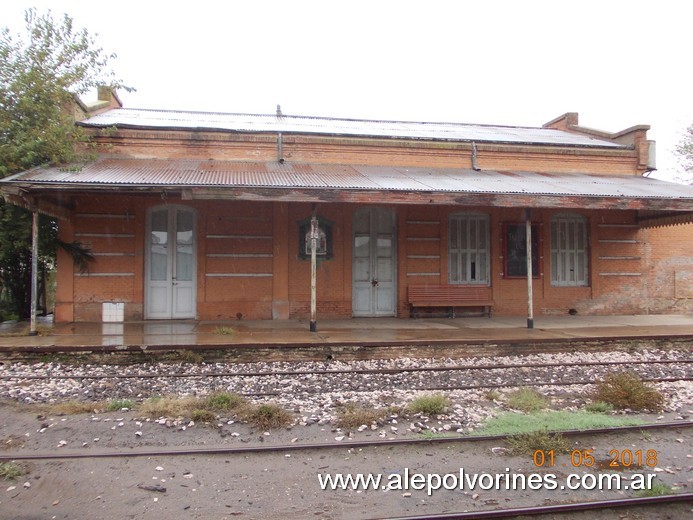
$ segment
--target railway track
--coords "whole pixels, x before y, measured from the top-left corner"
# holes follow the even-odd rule
[[[446,436],[430,438],[416,438],[373,440],[356,440],[314,443],[297,443],[277,445],[226,446],[147,450],[128,449],[127,451],[100,451],[58,452],[54,450],[49,453],[8,453],[0,452],[0,461],[75,460],[81,459],[150,457],[173,456],[200,456],[223,455],[228,456],[254,454],[283,453],[311,450],[317,451],[380,447],[407,446],[423,446],[457,444],[468,444],[492,441],[499,442],[507,440],[512,435],[469,435],[465,436]],[[693,421],[679,421],[664,423],[655,423],[632,426],[624,426],[584,430],[558,430],[550,432],[568,437],[602,434],[621,434],[632,432],[687,429],[693,427]]]
[[[659,507],[675,504],[689,503],[693,501],[693,493],[650,497],[644,497],[558,504],[540,506],[468,512],[448,512],[441,514],[433,514],[393,517],[387,517],[388,520],[474,520],[510,518],[533,517],[550,514],[554,515],[558,514],[567,515],[587,511],[600,511],[635,508],[642,513],[642,508]]]
[[[430,439],[402,439],[373,441],[369,440],[322,443],[305,443],[282,445],[258,445],[235,447],[199,447],[180,449],[162,449],[152,450],[130,449],[123,451],[88,451],[36,453],[0,453],[0,461],[27,462],[52,461],[74,461],[100,459],[129,459],[138,458],[161,461],[163,457],[200,457],[221,456],[226,463],[256,455],[281,454],[287,457],[292,453],[299,451],[307,452],[306,456],[315,452],[336,451],[340,453],[353,451],[359,448],[371,448],[404,446],[409,448],[417,446],[429,447],[477,443],[491,441],[495,444],[506,439],[506,435],[436,438]],[[457,519],[513,518],[546,515],[550,514],[567,516],[583,511],[603,512],[608,510],[634,508],[641,512],[646,507],[656,507],[661,508],[675,504],[687,504],[693,500],[693,494],[686,493],[652,497],[633,497],[584,502],[559,503],[537,506],[455,512],[448,511],[440,514],[428,513],[421,515],[388,517],[378,516],[372,518],[388,518],[392,520]],[[665,423],[588,430],[570,430],[559,432],[567,437],[590,436],[590,443],[596,442],[594,436],[600,434],[623,434],[648,430],[673,430],[678,431],[692,427],[693,421]],[[164,488],[155,484],[151,490],[165,492]]]
[[[651,382],[690,381],[693,377],[693,364],[691,358],[678,359],[555,363],[457,364],[410,366],[382,366],[374,368],[354,367],[325,368],[323,364],[306,368],[270,370],[228,370],[228,364],[195,365],[181,364],[178,371],[171,371],[170,365],[119,366],[116,373],[112,366],[76,365],[43,365],[13,364],[0,370],[0,395],[12,398],[23,394],[23,388],[31,385],[35,394],[42,398],[48,397],[47,391],[42,393],[42,385],[49,389],[58,381],[75,391],[79,389],[90,389],[100,397],[128,397],[132,395],[176,394],[178,388],[195,385],[235,392],[246,396],[263,397],[282,395],[308,396],[329,392],[350,392],[354,394],[381,391],[405,390],[432,391],[472,390],[529,386],[543,386],[558,387],[593,384],[601,380],[610,371],[627,369],[636,372],[644,380]]]

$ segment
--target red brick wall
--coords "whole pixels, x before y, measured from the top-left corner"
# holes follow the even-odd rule
[[[205,320],[295,318],[308,318],[310,306],[310,261],[299,257],[298,223],[311,215],[311,204],[289,203],[170,200],[166,203],[193,207],[197,215],[197,319]],[[589,222],[589,242],[590,282],[588,287],[553,287],[550,280],[550,219],[558,210],[534,210],[532,219],[540,226],[542,276],[533,282],[535,315],[562,315],[575,308],[580,314],[602,314],[691,311],[693,269],[693,226],[640,230],[635,223],[635,212],[583,211]],[[98,255],[85,274],[69,268],[72,260],[60,252],[56,312],[56,321],[100,321],[102,302],[124,301],[126,320],[143,319],[145,272],[145,232],[147,209],[165,203],[159,197],[102,196],[77,199],[74,219],[61,223],[60,234],[64,240],[80,240]],[[408,317],[407,286],[415,284],[447,284],[448,216],[465,209],[456,207],[400,206],[394,208],[397,218],[397,316]],[[333,222],[333,258],[318,262],[318,314],[322,318],[351,317],[352,217],[362,205],[322,204],[317,207],[318,216]],[[527,311],[526,279],[504,279],[502,233],[505,222],[523,222],[524,211],[517,209],[487,208],[490,219],[490,272],[495,315],[525,315]]]
[[[688,313],[693,312],[693,224],[648,229],[642,230],[645,242],[644,253],[646,261],[648,311],[652,313]]]

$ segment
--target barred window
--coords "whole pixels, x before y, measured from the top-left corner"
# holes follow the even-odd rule
[[[551,221],[551,284],[557,286],[588,286],[588,250],[587,219],[579,215],[569,214],[563,214],[554,216]]]
[[[470,213],[468,214],[452,214],[449,218],[449,240],[448,244],[449,260],[448,278],[450,284],[489,284],[489,219],[488,215]]]

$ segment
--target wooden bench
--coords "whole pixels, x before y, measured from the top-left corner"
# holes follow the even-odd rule
[[[491,296],[491,287],[487,286],[458,284],[460,285],[414,285],[408,287],[408,302],[410,306],[410,316],[414,316],[414,307],[446,307],[450,309],[449,317],[455,317],[454,307],[479,307],[483,308],[482,315],[486,314],[491,317],[493,303]]]

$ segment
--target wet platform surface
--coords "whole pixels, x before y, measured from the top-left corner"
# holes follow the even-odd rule
[[[215,348],[247,346],[373,345],[448,344],[567,341],[572,340],[591,339],[691,337],[693,343],[693,315],[630,315],[626,316],[568,316],[535,318],[533,329],[527,329],[526,319],[517,317],[471,318],[433,318],[411,319],[385,318],[361,318],[317,321],[317,332],[310,332],[308,322],[300,320],[206,322],[202,321],[151,321],[116,323],[83,323],[39,324],[39,336],[28,336],[28,324],[0,323],[0,350],[30,349],[34,351],[63,349],[67,350],[163,347],[179,348]]]

